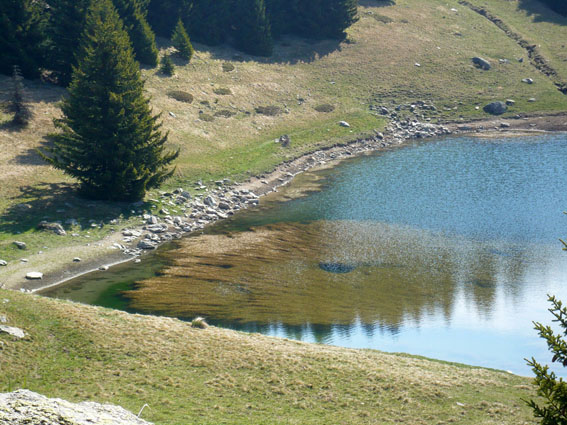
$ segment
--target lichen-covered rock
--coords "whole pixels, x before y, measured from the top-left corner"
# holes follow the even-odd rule
[[[11,393],[0,394],[0,425],[29,425],[52,424],[77,425],[94,425],[98,424],[111,425],[151,425],[150,423],[138,418],[133,414],[118,406],[110,405],[103,405],[92,402],[84,402],[76,404],[60,399],[49,399],[42,395],[26,390],[19,390]]]

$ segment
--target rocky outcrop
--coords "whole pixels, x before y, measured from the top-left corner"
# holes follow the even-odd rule
[[[60,399],[51,399],[28,390],[19,390],[11,393],[0,394],[0,425],[40,425],[47,424],[70,425],[151,425],[150,423],[138,418],[133,414],[118,406],[110,405],[104,405],[92,402],[84,402],[76,404]]]

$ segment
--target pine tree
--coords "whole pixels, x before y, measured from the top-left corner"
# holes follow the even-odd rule
[[[271,33],[270,24],[267,18],[264,0],[241,0],[235,3],[235,9],[233,15],[233,26],[235,28],[235,43],[237,48],[247,53],[259,56],[271,56],[273,48],[273,42]]]
[[[85,25],[86,13],[91,0],[50,0],[48,37],[49,35],[49,50],[47,67],[54,72],[60,84],[66,86],[70,83],[73,70],[73,67],[77,64],[75,55],[79,48],[79,44]]]
[[[180,57],[188,61],[190,61],[194,53],[194,50],[184,26],[180,18],[179,19],[174,31],[171,39],[174,47],[176,48]]]
[[[37,78],[40,74],[40,68],[44,61],[46,45],[45,32],[45,20],[41,3],[33,0],[1,0],[0,5],[0,50],[2,58],[0,62],[0,72],[11,76],[14,66],[18,65],[23,75],[29,78]]]
[[[155,35],[149,25],[137,0],[112,0],[123,22],[125,28],[130,38],[135,54],[136,58],[140,63],[154,67],[158,65],[158,51],[155,39]]]
[[[54,121],[60,132],[53,135],[53,146],[41,155],[53,166],[76,178],[80,183],[81,193],[89,198],[128,201],[141,200],[147,189],[156,187],[174,173],[166,167],[178,156],[178,152],[164,152],[167,135],[161,134],[159,116],[152,115],[148,100],[144,95],[139,65],[135,60],[130,42],[119,17],[110,0],[96,0],[89,11],[77,64],[67,96],[62,103],[62,118]]]
[[[541,419],[542,425],[567,425],[567,383],[561,379],[557,380],[555,373],[549,371],[549,367],[541,365],[533,358],[527,361],[535,374],[534,384],[537,388],[537,394],[543,399],[544,405],[539,405],[533,399],[526,402],[533,410],[534,416]],[[549,310],[554,317],[554,322],[557,322],[562,330],[562,334],[555,334],[551,327],[542,325],[541,323],[534,323],[536,329],[541,337],[546,340],[549,350],[553,353],[552,362],[556,362],[567,367],[567,343],[564,338],[567,334],[567,308],[563,306],[561,301],[550,295],[549,302],[553,305]]]
[[[230,28],[231,4],[231,0],[193,0],[192,8],[188,18],[183,20],[190,33],[192,38],[207,45],[218,45],[225,41]],[[233,4],[238,5],[236,1]]]
[[[357,0],[290,0],[290,4],[293,26],[293,33],[306,37],[318,39],[327,38],[343,38],[345,30],[357,20]]]
[[[23,127],[27,126],[32,117],[32,113],[24,98],[24,93],[23,78],[18,66],[14,65],[13,69],[12,80],[13,87],[12,90],[12,94],[8,108],[9,112],[14,114],[12,121],[14,125]]]
[[[155,33],[164,37],[170,37],[178,20],[180,19],[187,24],[193,5],[193,0],[149,0],[147,8],[147,19]]]
[[[160,64],[160,70],[164,75],[171,76],[174,74],[175,67],[169,55],[165,54],[162,58]]]

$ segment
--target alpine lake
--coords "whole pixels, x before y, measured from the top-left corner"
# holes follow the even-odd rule
[[[509,138],[447,138],[417,143],[341,162],[337,167],[304,172],[288,185],[261,199],[260,205],[143,256],[140,264],[129,263],[86,275],[48,291],[44,295],[141,313],[171,316],[189,320],[201,315],[212,325],[317,343],[402,352],[454,362],[506,370],[523,375],[532,375],[524,359],[534,356],[539,362],[550,363],[548,348],[533,328],[533,321],[552,324],[547,293],[567,302],[567,255],[559,241],[567,232],[567,134],[554,134]],[[551,368],[565,377],[562,366]]]

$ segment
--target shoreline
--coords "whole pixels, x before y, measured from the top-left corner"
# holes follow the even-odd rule
[[[76,263],[59,261],[51,262],[52,270],[45,272],[42,280],[27,280],[24,274],[7,285],[0,285],[4,289],[18,290],[30,293],[38,293],[64,284],[80,276],[138,259],[144,259],[146,249],[136,249],[141,240],[152,243],[152,250],[171,240],[187,236],[238,211],[258,204],[259,198],[289,183],[296,175],[317,167],[331,167],[343,160],[403,146],[412,141],[447,136],[466,136],[490,138],[501,137],[514,137],[546,134],[558,132],[567,132],[567,112],[552,115],[530,116],[520,116],[513,118],[496,118],[464,122],[453,122],[442,124],[430,124],[411,120],[403,121],[391,120],[383,134],[378,131],[374,137],[363,139],[358,138],[349,142],[338,144],[308,152],[296,158],[278,164],[272,171],[252,177],[240,183],[208,191],[201,196],[192,198],[188,205],[191,209],[204,207],[203,210],[212,213],[208,221],[197,218],[175,225],[177,232],[172,228],[173,222],[166,219],[166,223],[155,223],[167,229],[167,238],[160,240],[141,239],[141,235],[152,226],[142,225],[127,230],[141,234],[122,246],[121,251],[107,252],[94,252],[87,261]],[[223,201],[227,193],[249,197],[240,207],[230,211],[229,215],[219,208],[212,209],[200,202],[207,197],[220,198],[216,205]],[[107,241],[106,247],[113,247],[123,236],[126,229],[114,232],[102,241]],[[57,256],[57,251],[44,256],[48,258]]]

